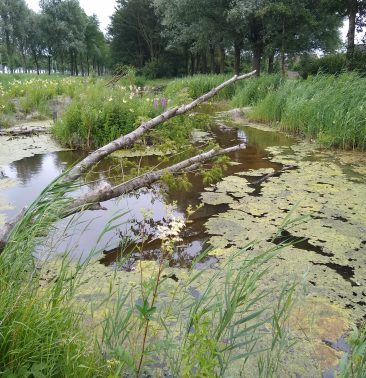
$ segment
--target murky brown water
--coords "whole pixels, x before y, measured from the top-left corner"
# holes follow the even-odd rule
[[[200,202],[200,194],[205,187],[199,174],[190,174],[191,189],[185,192],[170,190],[158,184],[153,186],[105,203],[106,211],[87,211],[75,218],[72,227],[63,232],[62,238],[53,237],[51,249],[61,252],[67,251],[77,258],[83,258],[93,251],[104,251],[101,261],[105,264],[132,271],[136,259],[158,259],[160,252],[159,243],[145,243],[143,251],[138,247],[142,230],[148,234],[159,224],[163,223],[167,213],[166,205],[174,203],[174,214],[184,217],[188,205],[197,206]],[[16,180],[18,185],[2,191],[10,203],[14,205],[13,209],[5,210],[5,214],[10,218],[16,214],[25,206],[29,205],[46,186],[69,166],[82,158],[82,153],[73,151],[62,151],[53,153],[37,155],[14,162],[3,169],[3,176]],[[268,153],[263,150],[270,146],[281,146],[294,144],[294,140],[281,134],[263,131],[248,127],[225,129],[225,131],[214,126],[211,131],[222,148],[247,141],[247,149],[233,153],[230,157],[235,164],[227,170],[226,175],[251,169],[269,168],[280,169],[281,164],[270,162]],[[212,206],[206,205],[193,215],[192,221],[183,233],[183,243],[178,245],[169,262],[173,266],[189,266],[194,258],[209,246],[206,242],[204,223],[213,215],[226,210],[226,205]],[[112,159],[107,160],[98,167],[98,171],[91,179],[97,180],[116,181],[112,178],[121,174],[120,170]],[[97,241],[107,222],[116,215],[120,216],[113,223],[120,225],[113,230],[104,234],[96,247]],[[158,162],[158,157],[143,157],[141,163],[143,167],[155,166]],[[206,257],[196,267],[215,267],[216,261],[213,257]],[[120,258],[121,244],[128,247],[124,251],[129,253],[129,258],[118,264]],[[142,214],[149,212],[148,218]],[[65,225],[68,220],[61,222]],[[109,170],[108,174],[102,173]]]

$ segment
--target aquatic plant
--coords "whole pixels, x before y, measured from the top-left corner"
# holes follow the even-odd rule
[[[282,75],[263,75],[258,78],[253,78],[249,80],[237,87],[235,94],[231,102],[234,107],[240,107],[254,105],[265,98],[269,92],[270,93],[276,90],[281,84],[283,80]]]
[[[256,105],[250,115],[253,120],[278,121],[282,130],[303,134],[310,138],[316,139],[326,147],[336,147],[348,149],[366,150],[366,124],[364,115],[366,100],[366,79],[354,74],[347,73],[337,76],[318,75],[301,81],[288,80],[272,91],[261,101]]]
[[[169,82],[164,90],[164,94],[169,98],[175,97],[181,92],[187,91],[187,95],[191,98],[195,98],[201,96],[220,84],[229,78],[229,76],[223,75],[194,75],[196,76],[182,78],[180,79],[175,79]],[[235,86],[229,86],[223,90],[218,94],[216,98],[220,100],[226,100],[231,99],[235,92]],[[235,85],[240,85],[239,83]]]
[[[365,376],[366,368],[366,325],[364,324],[358,328],[354,328],[348,340],[351,347],[351,351],[345,355],[341,363],[339,377],[344,378],[356,378]]]

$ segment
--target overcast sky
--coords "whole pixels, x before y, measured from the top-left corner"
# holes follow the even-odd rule
[[[101,29],[106,32],[107,26],[109,25],[110,21],[109,17],[114,13],[114,9],[116,4],[116,0],[79,0],[80,5],[85,11],[87,15],[91,15],[96,14],[100,22]],[[26,2],[30,8],[36,11],[39,11],[39,0],[26,0]]]

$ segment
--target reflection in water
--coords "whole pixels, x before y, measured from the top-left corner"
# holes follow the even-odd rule
[[[189,205],[195,206],[200,203],[200,194],[204,189],[204,185],[199,174],[190,173],[189,178],[193,187],[187,192],[172,190],[168,191],[159,184],[124,196],[116,200],[112,200],[102,204],[109,210],[105,211],[87,211],[76,216],[72,228],[68,228],[70,235],[65,235],[54,249],[59,252],[68,251],[78,258],[82,258],[88,255],[95,246],[99,236],[103,233],[98,245],[101,251],[107,251],[102,261],[107,264],[113,264],[119,258],[121,235],[129,235],[134,238],[135,242],[139,242],[139,232],[133,234],[134,225],[144,222],[151,222],[150,232],[158,222],[162,222],[166,216],[166,204],[175,202],[175,215],[184,216],[185,211]],[[12,210],[6,210],[6,215],[11,217],[18,213],[23,207],[29,205],[51,181],[69,166],[83,157],[83,153],[72,151],[61,152],[38,155],[15,162],[2,171],[5,175],[18,181],[18,185],[10,189],[5,189],[4,193],[11,203],[15,204],[16,208]],[[227,147],[247,141],[247,149],[234,152],[229,157],[238,164],[228,167],[227,175],[252,169],[269,168],[279,169],[281,166],[268,160],[268,154],[263,150],[267,147],[277,145],[289,145],[293,143],[292,139],[280,134],[245,127],[241,129],[236,128],[221,130],[215,127],[213,131],[220,146]],[[220,207],[205,206],[195,214],[187,236],[182,244],[178,246],[172,258],[171,265],[188,266],[190,261],[200,253],[205,246],[204,222],[211,216],[225,210],[226,206]],[[91,180],[106,180],[114,184],[121,181],[121,168],[111,159],[105,159],[98,167]],[[141,165],[145,167],[153,167],[160,161],[155,157],[143,157]],[[159,248],[153,247],[145,251],[144,259],[156,259],[159,255]],[[104,234],[105,226],[112,217],[117,217],[114,221],[114,228]],[[59,229],[67,224],[70,220],[62,220]],[[209,265],[215,262],[210,260]],[[141,159],[135,159],[137,163]]]

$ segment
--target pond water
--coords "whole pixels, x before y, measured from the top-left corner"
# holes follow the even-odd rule
[[[167,204],[173,204],[173,213],[177,216],[184,217],[188,205],[195,206],[201,203],[200,193],[204,191],[205,186],[199,173],[188,175],[193,187],[187,191],[175,191],[158,184],[107,202],[102,205],[108,210],[88,211],[75,217],[72,227],[65,230],[62,225],[67,225],[69,220],[63,221],[59,228],[63,234],[53,235],[51,243],[53,252],[68,252],[75,257],[83,259],[91,253],[103,253],[101,263],[132,271],[137,258],[156,260],[160,254],[159,242],[145,243],[142,255],[139,246],[141,230],[151,235],[158,224],[162,224],[167,216]],[[14,162],[2,169],[2,176],[16,181],[16,185],[6,188],[1,191],[12,207],[2,211],[8,218],[12,218],[23,208],[31,203],[48,184],[68,167],[83,157],[83,153],[75,151],[62,151],[37,155]],[[283,164],[271,162],[265,148],[272,146],[287,146],[293,144],[294,140],[281,134],[247,127],[233,127],[222,129],[213,124],[210,133],[223,148],[245,142],[247,143],[247,148],[229,155],[233,163],[224,174],[228,176],[238,172],[268,168],[279,171]],[[171,258],[171,266],[189,267],[193,259],[209,246],[204,224],[210,217],[227,209],[226,204],[216,205],[206,204],[192,216],[192,221],[185,230],[182,236],[183,240],[177,247]],[[116,183],[115,177],[122,175],[116,159],[108,159],[101,164],[93,175],[93,185],[98,180]],[[104,234],[97,245],[97,241],[108,221],[119,214],[119,218],[114,221],[120,226]],[[152,167],[159,163],[157,156],[142,157],[141,167]],[[213,256],[203,259],[196,268],[214,267],[217,261]],[[119,264],[121,251],[120,245],[124,245],[123,252],[129,256],[122,266]],[[141,158],[130,158],[138,163]]]
[[[157,225],[163,224],[167,216],[167,204],[173,204],[174,215],[185,217],[186,207],[204,204],[194,215],[181,236],[183,241],[177,245],[170,259],[169,278],[177,282],[184,280],[185,270],[178,268],[191,266],[194,258],[207,248],[214,249],[194,267],[202,270],[201,285],[209,280],[214,269],[224,263],[232,250],[240,249],[252,240],[262,241],[256,246],[260,251],[291,240],[295,243],[283,250],[273,261],[261,285],[275,289],[291,278],[306,282],[306,302],[293,314],[292,327],[300,341],[288,356],[289,371],[299,377],[334,376],[343,351],[349,346],[342,346],[351,324],[366,318],[366,209],[363,203],[366,196],[366,155],[349,152],[323,150],[305,141],[301,142],[282,134],[251,125],[226,123],[232,128],[221,127],[223,121],[213,116],[209,134],[223,147],[246,142],[248,148],[231,154],[232,162],[219,184],[205,186],[199,173],[188,175],[193,186],[187,191],[176,191],[157,184],[103,204],[108,210],[88,211],[61,222],[56,232],[49,235],[47,249],[52,256],[67,251],[77,259],[84,259],[93,252],[100,263],[92,265],[88,282],[83,289],[81,297],[88,301],[100,291],[108,292],[111,274],[124,287],[129,287],[139,274],[137,263],[139,259],[155,261],[160,257],[160,241],[149,238],[149,243],[141,244],[141,233],[152,235]],[[0,169],[0,224],[2,212],[9,219],[32,202],[46,185],[68,167],[83,157],[82,152],[62,151],[37,155],[14,162]],[[117,158],[105,159],[87,179],[94,181],[88,185],[93,188],[98,180],[116,184],[121,176],[121,161]],[[155,155],[129,159],[145,168],[156,166],[160,160]],[[277,233],[287,215],[304,217],[308,220]],[[262,183],[252,185],[267,173],[281,170],[285,165],[296,167]],[[103,234],[105,226],[112,217],[116,227]],[[199,283],[191,289],[193,297],[199,297],[201,288]]]

